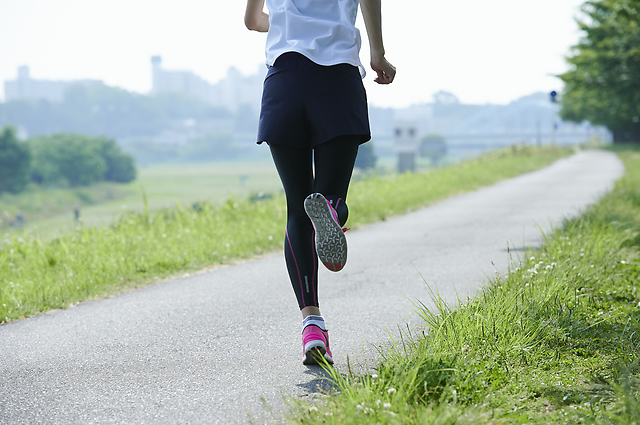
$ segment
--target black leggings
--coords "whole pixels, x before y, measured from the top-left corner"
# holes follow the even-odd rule
[[[337,137],[317,146],[313,150],[305,148],[296,148],[279,145],[270,145],[271,153],[285,191],[287,203],[287,225],[284,246],[285,260],[290,278],[300,309],[310,306],[319,306],[317,285],[318,267],[317,255],[315,251],[314,234],[312,224],[304,209],[304,199],[312,193],[320,193],[332,202],[338,213],[341,226],[345,224],[348,214],[345,201],[361,137],[356,135]],[[312,166],[312,161],[315,165],[315,178]]]

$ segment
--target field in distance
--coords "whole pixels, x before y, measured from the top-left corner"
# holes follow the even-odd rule
[[[179,201],[183,206],[191,206],[194,202],[205,201],[216,203],[221,202],[232,196],[246,197],[259,192],[270,193],[281,191],[281,184],[274,166],[271,161],[246,163],[201,163],[152,165],[138,169],[137,181],[124,185],[113,184],[113,199],[88,205],[79,205],[76,197],[67,192],[75,192],[80,190],[84,193],[105,191],[105,185],[93,188],[43,190],[36,194],[30,193],[0,197],[0,213],[4,213],[5,217],[12,217],[20,211],[26,219],[23,228],[11,228],[6,224],[0,228],[0,234],[4,234],[24,231],[43,239],[50,239],[75,229],[79,224],[75,219],[74,210],[78,206],[81,223],[89,226],[109,224],[125,211],[140,211],[144,209],[143,193],[146,193],[149,209],[154,210],[166,207],[175,207]],[[67,194],[70,200],[68,204],[58,205],[57,211],[47,212],[49,198],[64,198]],[[34,204],[32,214],[25,210],[25,201]]]

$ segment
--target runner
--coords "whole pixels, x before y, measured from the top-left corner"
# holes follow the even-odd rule
[[[248,0],[244,21],[248,29],[268,33],[266,44],[266,63],[269,69],[265,78],[257,141],[268,144],[285,191],[287,202],[287,222],[284,251],[286,264],[303,319],[303,364],[317,364],[322,356],[329,363],[333,363],[327,328],[319,310],[318,293],[318,259],[331,271],[340,271],[347,261],[347,245],[343,227],[347,221],[348,209],[345,201],[359,145],[370,140],[366,95],[362,81],[366,72],[359,58],[361,40],[359,31],[355,26],[358,4],[361,8],[370,44],[371,67],[377,74],[374,81],[380,84],[391,84],[397,71],[385,58],[381,28],[381,0],[266,0],[268,14],[263,12],[265,0]]]

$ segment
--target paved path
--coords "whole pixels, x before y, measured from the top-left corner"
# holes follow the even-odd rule
[[[262,423],[278,416],[268,414],[263,404],[282,412],[284,394],[302,398],[322,384],[318,369],[301,366],[300,319],[280,254],[203,274],[173,280],[109,299],[83,303],[72,309],[56,311],[0,327],[0,423],[151,423],[155,424],[200,423]],[[610,188],[624,169],[614,154],[588,150],[544,169],[466,195],[455,197],[422,210],[349,233],[350,257],[345,271],[335,274],[322,270],[320,275],[322,308],[332,335],[332,348],[338,369],[345,370],[347,354],[353,360],[373,357],[370,342],[385,341],[387,329],[393,330],[398,324],[417,324],[410,299],[429,300],[423,278],[449,300],[455,300],[454,285],[461,297],[473,293],[496,268],[503,272],[508,265],[507,245],[521,253],[524,248],[540,246],[540,230],[561,224],[563,218],[576,214]]]

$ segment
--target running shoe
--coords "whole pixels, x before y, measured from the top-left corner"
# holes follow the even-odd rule
[[[324,331],[316,325],[309,325],[304,328],[302,335],[303,341],[303,359],[302,361],[304,365],[317,365],[322,356],[329,364],[333,364],[332,354],[329,347],[329,342],[328,331]]]
[[[306,198],[304,202],[304,207],[307,214],[311,220],[315,231],[315,243],[317,255],[322,263],[331,271],[339,271],[343,269],[346,263],[347,257],[347,242],[344,233],[347,229],[340,226],[337,213],[328,200],[320,193],[313,193]]]

